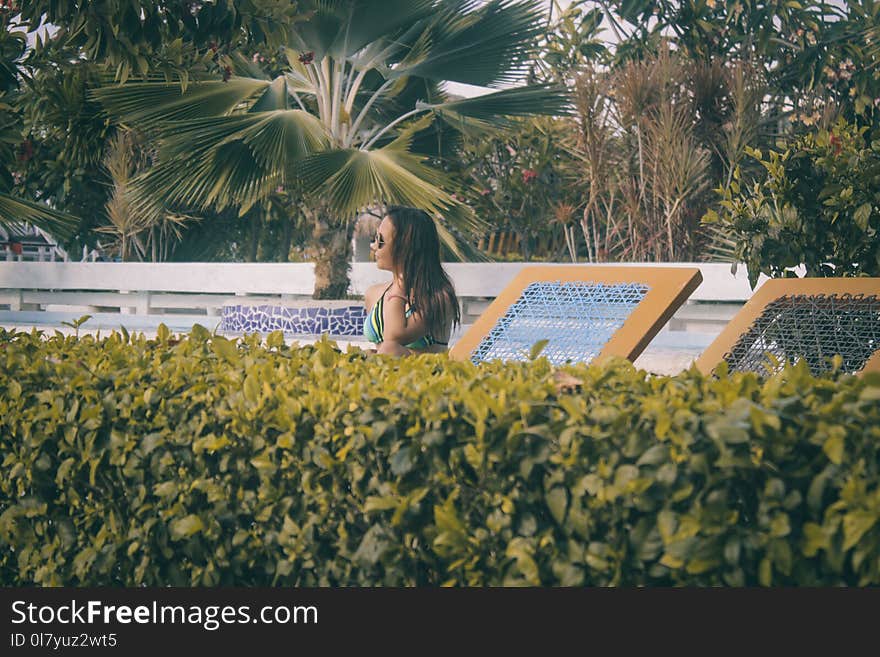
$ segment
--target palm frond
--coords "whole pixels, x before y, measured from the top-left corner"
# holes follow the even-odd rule
[[[536,0],[515,1],[507,0],[493,0],[481,6],[477,3],[440,3],[434,19],[426,29],[430,30],[430,49],[425,57],[406,65],[402,63],[391,71],[392,76],[414,75],[437,80],[446,80],[490,87],[517,82],[523,78],[539,37],[545,29],[542,3]]]
[[[393,40],[397,32],[404,30],[421,20],[431,16],[435,4],[434,0],[356,0],[342,3],[345,14],[339,31],[329,49],[332,56],[339,59],[353,55],[369,44],[386,39]]]
[[[416,134],[430,127],[435,119],[431,114],[425,114],[420,117],[412,119],[402,125],[397,136],[388,144],[384,147],[391,149],[395,149],[401,151],[409,151]]]
[[[447,96],[439,83],[421,78],[399,78],[392,82],[373,102],[361,128],[369,127],[374,132],[393,122],[403,115],[411,112],[419,103],[440,104],[447,101]],[[365,104],[387,81],[377,71],[370,71],[364,78],[360,91],[355,98],[352,108],[352,115],[359,116]]]
[[[305,0],[298,8],[308,15],[309,19],[296,23],[290,33],[291,45],[303,52],[311,52],[318,61],[325,57],[342,29],[344,22],[345,7],[349,4],[346,0]]]
[[[141,129],[152,129],[162,122],[187,120],[201,117],[226,115],[260,91],[270,86],[270,81],[239,77],[234,77],[226,82],[218,81],[192,82],[182,94],[180,84],[155,82],[132,83],[121,86],[105,86],[94,90],[90,93],[110,114],[120,118],[124,122],[137,125]]]
[[[298,110],[278,110],[260,115],[261,120],[241,131],[240,138],[243,143],[251,148],[257,161],[264,167],[276,166],[288,172],[298,160],[326,147],[328,144],[322,124],[311,114]]]
[[[235,51],[230,54],[230,59],[232,63],[232,70],[235,76],[241,76],[247,78],[256,79],[269,80],[268,76],[261,66],[254,61],[246,57],[239,51]]]
[[[441,188],[447,181],[442,173],[424,164],[421,157],[405,151],[405,139],[371,151],[352,149],[338,149],[317,154],[305,159],[301,165],[302,177],[307,188],[327,199],[334,210],[342,215],[352,215],[360,209],[376,202],[383,202],[407,205],[420,208],[433,213],[443,214],[456,204],[454,199]],[[466,225],[459,226],[463,232],[468,232],[480,226],[478,222],[471,221]]]
[[[504,123],[503,116],[564,115],[571,113],[571,100],[569,92],[564,88],[556,85],[541,84],[503,90],[476,97],[433,105],[421,105],[428,107],[448,121],[453,122],[464,117],[497,125]]]
[[[249,110],[251,112],[257,112],[288,109],[289,105],[289,98],[285,76],[279,76],[274,80]]]
[[[54,210],[44,205],[4,193],[0,193],[0,225],[9,226],[22,222],[28,223],[50,233],[57,239],[65,241],[73,237],[81,220],[73,216]]]
[[[475,215],[472,209],[449,196],[440,186],[447,181],[441,173],[423,164],[421,158],[405,151],[405,139],[383,148],[371,151],[352,149],[340,149],[314,155],[302,163],[302,177],[311,193],[328,200],[331,208],[342,216],[351,215],[360,209],[378,202],[408,205],[423,209],[430,214],[442,216],[447,224],[454,229],[455,234],[441,224],[437,225],[439,236],[452,255],[463,260],[478,261],[486,258],[465,239],[456,238],[456,234],[463,235],[477,234],[486,229],[486,224]]]
[[[137,195],[143,204],[152,195],[165,199],[167,204],[198,208],[237,206],[244,212],[278,186],[290,180],[298,160],[326,147],[327,143],[321,124],[314,116],[300,110],[277,110],[167,124],[164,128],[159,145],[160,164],[135,181]]]
[[[427,37],[423,21],[415,21],[408,27],[392,38],[381,36],[371,43],[366,44],[358,51],[350,54],[346,59],[355,70],[362,70],[376,68],[386,73],[403,58],[406,58],[413,49],[417,41]]]
[[[259,166],[251,150],[238,140],[215,147],[195,158],[178,158],[165,162],[135,179],[132,184],[133,208],[139,212],[155,212],[157,216],[150,218],[158,220],[158,215],[173,207],[194,208],[205,210],[213,208],[239,207],[242,214],[284,182],[283,171],[276,167],[267,170]],[[163,199],[164,204],[160,206],[152,201],[157,198]]]

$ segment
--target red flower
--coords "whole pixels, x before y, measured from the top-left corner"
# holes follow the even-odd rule
[[[538,173],[535,171],[530,169],[526,169],[522,171],[522,179],[524,183],[529,183],[538,177]]]
[[[309,52],[305,52],[300,55],[298,59],[304,65],[309,65],[314,59],[314,52],[310,51]]]
[[[28,138],[23,141],[19,146],[18,153],[18,161],[23,162],[27,162],[34,156],[34,151],[33,142]]]
[[[840,138],[836,135],[831,135],[829,141],[830,146],[832,146],[835,157],[836,156],[840,155],[842,151],[842,144]]]

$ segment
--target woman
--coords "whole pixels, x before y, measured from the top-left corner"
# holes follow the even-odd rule
[[[370,341],[378,344],[377,353],[397,356],[425,352],[439,353],[446,351],[453,326],[460,324],[460,309],[454,289],[440,262],[440,246],[436,228],[430,217],[423,211],[410,207],[390,206],[379,226],[376,237],[370,245],[379,269],[392,272],[393,278],[390,284],[383,283],[370,287],[365,294],[365,306],[368,312],[364,325],[364,335]]]

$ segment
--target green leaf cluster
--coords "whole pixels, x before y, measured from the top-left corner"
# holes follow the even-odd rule
[[[872,585],[880,583],[880,376],[832,374],[818,379],[796,365],[766,379],[746,373],[705,378],[694,369],[674,377],[651,377],[625,361],[555,370],[544,358],[525,363],[471,365],[431,353],[400,360],[340,349],[326,338],[308,346],[287,346],[280,333],[229,340],[197,326],[189,335],[175,336],[163,327],[154,340],[124,332],[101,338],[0,331],[0,577],[2,585],[267,585],[328,586],[503,585]]]
[[[736,177],[728,187],[718,190],[722,197],[720,212],[709,211],[703,221],[720,225],[737,238],[736,257],[747,264],[752,288],[761,273],[774,277],[793,276],[792,268],[804,263],[807,276],[880,276],[880,165],[880,141],[867,130],[841,120],[829,129],[819,129],[797,138],[782,150],[763,153],[749,148],[749,154],[766,169],[766,177],[747,186]]]
[[[33,142],[22,140],[22,120],[18,102],[20,94],[21,60],[26,51],[27,39],[15,15],[14,6],[4,6],[0,14],[0,227],[14,227],[25,221],[62,238],[72,235],[77,219],[42,203],[12,193],[19,175],[16,170],[19,162],[26,160],[33,154]]]
[[[582,165],[563,148],[569,135],[570,124],[560,119],[542,117],[518,121],[516,130],[501,134],[476,133],[467,137],[458,156],[459,175],[463,197],[477,215],[488,219],[495,229],[512,230],[520,237],[521,257],[527,261],[531,258],[536,242],[542,237],[550,237],[558,226],[574,220],[581,197],[580,190],[572,189],[572,170]]]
[[[226,0],[219,2],[170,2],[163,0],[30,0],[21,5],[21,19],[32,32],[49,25],[54,28],[49,34],[36,34],[35,53],[40,56],[54,49],[73,49],[79,51],[84,59],[105,64],[121,84],[131,77],[144,76],[156,72],[188,78],[188,71],[206,52],[230,49],[253,43],[277,47],[287,27],[298,19],[297,3],[278,0]]]

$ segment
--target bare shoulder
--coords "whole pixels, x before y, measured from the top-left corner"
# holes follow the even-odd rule
[[[372,307],[378,299],[385,287],[387,287],[387,283],[378,283],[371,286],[365,291],[364,298],[364,305],[369,311]]]

